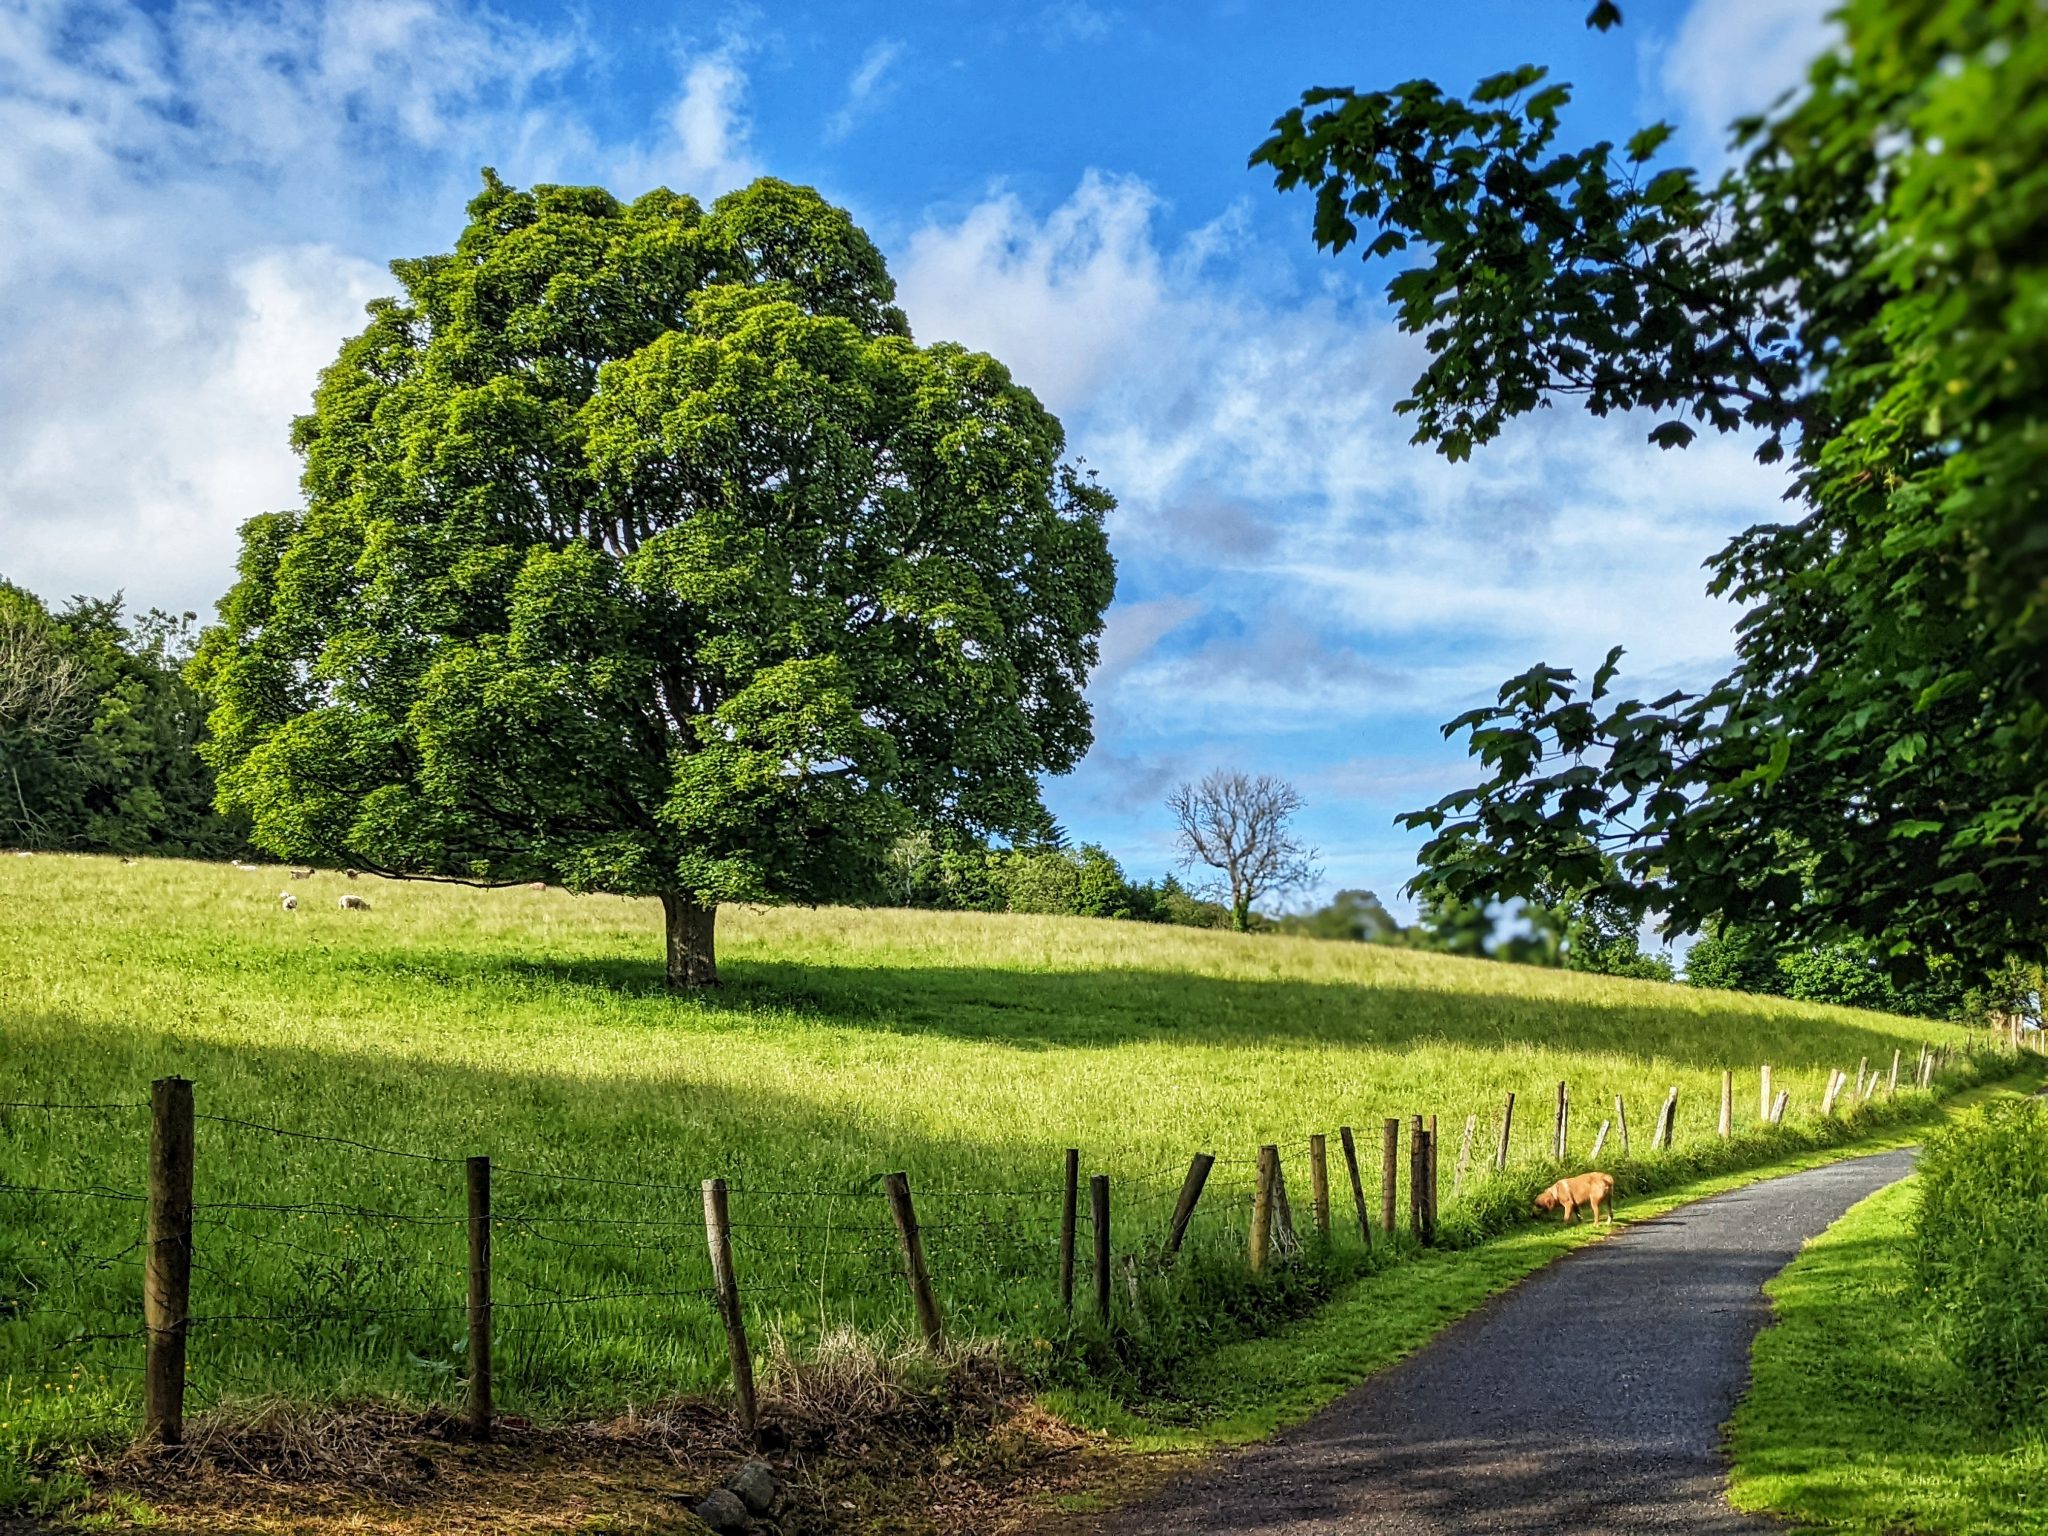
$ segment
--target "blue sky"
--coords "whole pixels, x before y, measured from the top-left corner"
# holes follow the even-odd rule
[[[0,1],[0,430],[0,574],[52,597],[124,589],[133,605],[210,610],[232,575],[237,524],[296,497],[285,426],[396,257],[448,248],[481,164],[514,181],[596,181],[629,195],[661,183],[709,197],[763,172],[814,184],[851,209],[889,256],[916,334],[992,350],[1064,418],[1072,446],[1122,499],[1110,529],[1121,578],[1096,682],[1097,748],[1046,796],[1075,839],[1103,842],[1140,877],[1171,867],[1166,789],[1216,764],[1280,773],[1302,788],[1330,890],[1366,884],[1392,900],[1416,846],[1392,818],[1467,781],[1461,755],[1436,727],[1535,660],[1587,665],[1621,642],[1643,688],[1707,680],[1727,653],[1732,614],[1703,597],[1699,563],[1734,529],[1773,515],[1784,483],[1731,440],[1665,456],[1643,443],[1644,423],[1548,412],[1459,467],[1411,445],[1392,412],[1421,356],[1389,323],[1379,272],[1313,250],[1305,197],[1282,198],[1244,162],[1272,119],[1311,84],[1383,85],[1425,74],[1457,89],[1496,69],[1538,60],[1578,88],[1573,124],[1610,138],[1664,116],[1692,164],[1714,164],[1727,120],[1789,87],[1827,32],[1813,0],[1636,1],[1619,33],[1588,33],[1584,1],[1304,4],[490,7],[429,0],[143,5]]]

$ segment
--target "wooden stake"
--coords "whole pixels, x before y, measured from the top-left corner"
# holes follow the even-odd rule
[[[1831,1116],[1840,1087],[1845,1080],[1845,1074],[1838,1070],[1830,1069],[1823,1097],[1821,1111],[1823,1118]]]
[[[1099,1174],[1090,1176],[1089,1181],[1093,1243],[1093,1277],[1095,1306],[1098,1317],[1105,1325],[1110,1321],[1112,1296],[1111,1275],[1111,1233],[1110,1178]]]
[[[1438,1210],[1440,1187],[1438,1165],[1439,1142],[1436,1115],[1426,1116],[1425,1134],[1426,1169],[1425,1176],[1425,1191],[1427,1203],[1425,1222],[1425,1241],[1433,1244]]]
[[[1294,1254],[1299,1248],[1284,1173],[1284,1167],[1276,1146],[1274,1162],[1273,1197],[1276,1242],[1282,1254]]]
[[[492,1297],[491,1164],[487,1156],[471,1156],[466,1163],[468,1223],[467,1313],[468,1335],[468,1421],[470,1436],[481,1441],[491,1437],[493,1421]]]
[[[1502,1172],[1507,1168],[1510,1149],[1511,1130],[1516,1097],[1513,1092],[1508,1092],[1505,1099],[1502,1122],[1495,1159],[1495,1172]]]
[[[1615,1118],[1621,1154],[1624,1159],[1630,1157],[1630,1137],[1623,1096],[1617,1095],[1615,1099]]]
[[[1396,1230],[1397,1186],[1400,1122],[1395,1117],[1384,1120],[1383,1131],[1382,1187],[1382,1230],[1390,1236]]]
[[[1590,1155],[1590,1161],[1597,1163],[1612,1122],[1603,1118],[1599,1126]]]
[[[1353,1130],[1348,1126],[1340,1126],[1339,1136],[1353,1195],[1357,1220],[1365,1246],[1369,1251],[1372,1245],[1372,1226],[1365,1196]]]
[[[1718,1126],[1719,1136],[1724,1140],[1730,1139],[1732,1132],[1732,1071],[1724,1069],[1722,1076],[1722,1087]]]
[[[1477,1114],[1468,1114],[1463,1133],[1459,1155],[1454,1172],[1453,1196],[1454,1202],[1460,1194],[1470,1161],[1478,1120]]]
[[[1859,1065],[1857,1070],[1856,1097],[1859,1102],[1866,1098],[1866,1075],[1868,1068],[1868,1056],[1859,1059]]]
[[[904,1256],[906,1272],[921,1332],[927,1348],[936,1353],[944,1352],[944,1341],[941,1315],[932,1293],[906,1172],[896,1172],[885,1175],[885,1190]]]
[[[725,1326],[741,1425],[751,1443],[758,1435],[758,1416],[751,1354],[745,1330],[731,1250],[727,1183],[722,1177],[703,1180],[702,1191],[707,1240],[719,1311]]]
[[[1416,1115],[1411,1118],[1410,1133],[1410,1168],[1409,1191],[1411,1236],[1419,1243],[1424,1242],[1427,1207],[1425,1184],[1427,1165],[1426,1132],[1422,1115]]]
[[[192,1202],[194,1151],[193,1087],[188,1079],[169,1077],[152,1082],[148,1185],[143,1284],[143,1317],[146,1334],[144,1438],[172,1446],[182,1442],[186,1341],[192,1256]]]
[[[1191,1160],[1172,1217],[1169,1232],[1161,1253],[1162,1261],[1170,1263],[1179,1252],[1198,1201],[1203,1191],[1214,1161],[1210,1154],[1198,1153]]]
[[[1896,1093],[1901,1057],[1901,1052],[1900,1048],[1895,1048],[1890,1070],[1887,1092],[1888,1096]]]
[[[1326,1241],[1330,1235],[1330,1208],[1328,1182],[1326,1136],[1317,1132],[1308,1138],[1313,1221],[1319,1237]]]
[[[1553,1157],[1556,1161],[1562,1162],[1566,1159],[1568,1146],[1568,1124],[1569,1100],[1567,1083],[1561,1079],[1557,1087],[1556,1100]]]
[[[1248,1260],[1250,1269],[1255,1273],[1262,1272],[1266,1265],[1271,1239],[1274,1188],[1278,1170],[1278,1147],[1270,1144],[1260,1147],[1257,1158]]]
[[[1789,1090],[1781,1089],[1777,1094],[1773,1103],[1770,1123],[1774,1125],[1781,1124],[1789,1101]]]
[[[1659,1113],[1653,1137],[1653,1150],[1668,1149],[1671,1145],[1675,1127],[1675,1114],[1679,1088],[1672,1086],[1665,1102]]]
[[[1063,1308],[1071,1314],[1073,1302],[1076,1256],[1078,1207],[1079,1150],[1070,1147],[1065,1153],[1062,1218],[1060,1241],[1060,1292]]]

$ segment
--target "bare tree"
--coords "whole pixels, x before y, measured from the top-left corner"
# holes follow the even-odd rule
[[[14,835],[24,842],[33,841],[43,826],[42,819],[33,813],[23,792],[16,758],[60,736],[83,710],[88,679],[83,662],[59,649],[46,628],[21,615],[0,610],[0,769],[14,804],[0,800],[0,825],[10,825]]]
[[[1236,930],[1247,931],[1254,901],[1314,882],[1322,872],[1315,864],[1316,850],[1295,838],[1287,823],[1305,804],[1293,786],[1271,776],[1216,769],[1197,783],[1182,783],[1166,802],[1176,818],[1182,866],[1206,865],[1220,873],[1213,887],[1227,900]]]

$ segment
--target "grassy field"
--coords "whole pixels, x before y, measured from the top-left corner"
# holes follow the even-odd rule
[[[1766,1287],[1779,1319],[1756,1342],[1752,1388],[1731,1423],[1732,1501],[1740,1508],[1774,1514],[1803,1529],[1885,1536],[1908,1532],[1968,1536],[2048,1531],[2048,1441],[2039,1433],[2002,1433],[1981,1427],[1969,1383],[1932,1343],[1907,1244],[1918,1188],[1909,1179],[1859,1203]]]
[[[1935,1042],[1966,1044],[1964,1030],[1837,1009],[1355,946],[1092,921],[834,910],[727,911],[720,920],[725,987],[711,998],[673,999],[660,989],[658,909],[620,899],[317,879],[292,884],[302,910],[278,910],[282,873],[40,856],[0,859],[0,1100],[114,1107],[0,1110],[0,1182],[0,1243],[0,1445],[31,1450],[130,1427],[137,1393],[140,1209],[150,1079],[175,1072],[196,1080],[200,1122],[191,1379],[196,1406],[262,1394],[459,1400],[465,1154],[496,1159],[499,1395],[504,1410],[542,1416],[600,1411],[724,1384],[723,1345],[708,1296],[698,1179],[731,1179],[736,1257],[757,1342],[799,1353],[829,1327],[900,1336],[910,1321],[878,1175],[909,1171],[941,1303],[956,1334],[998,1337],[1049,1380],[1152,1392],[1171,1361],[1263,1329],[1401,1250],[1362,1252],[1336,1172],[1337,1243],[1253,1286],[1241,1271],[1252,1157],[1262,1141],[1283,1146],[1299,1225],[1308,1228],[1305,1137],[1359,1126],[1371,1185],[1382,1116],[1439,1115],[1446,1201],[1465,1115],[1491,1146],[1504,1093],[1517,1092],[1513,1179],[1472,1179],[1444,1222],[1455,1239],[1516,1208],[1548,1152],[1556,1081],[1572,1083],[1571,1147],[1581,1160],[1616,1094],[1627,1095],[1636,1158],[1602,1157],[1628,1185],[1647,1188],[1851,1135],[1916,1109],[1912,1092],[1824,1126],[1814,1120],[1827,1072]],[[1219,1157],[1183,1266],[1119,1277],[1114,1333],[1060,1309],[1054,1280],[1061,1150],[1112,1177],[1117,1255],[1156,1243],[1190,1153]],[[1789,1127],[1724,1146],[1713,1135],[1722,1067],[1737,1071],[1737,1125],[1756,1121],[1758,1063],[1793,1093]],[[1655,1107],[1679,1087],[1677,1151],[1645,1156]],[[370,912],[337,910],[343,889],[368,897]]]

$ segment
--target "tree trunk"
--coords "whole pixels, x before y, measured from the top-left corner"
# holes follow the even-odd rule
[[[718,985],[714,940],[716,906],[702,905],[686,894],[663,893],[661,897],[666,921],[666,976],[668,988],[676,991]]]
[[[1250,910],[1248,900],[1241,900],[1233,903],[1232,913],[1234,930],[1238,932],[1250,932],[1249,922]]]

